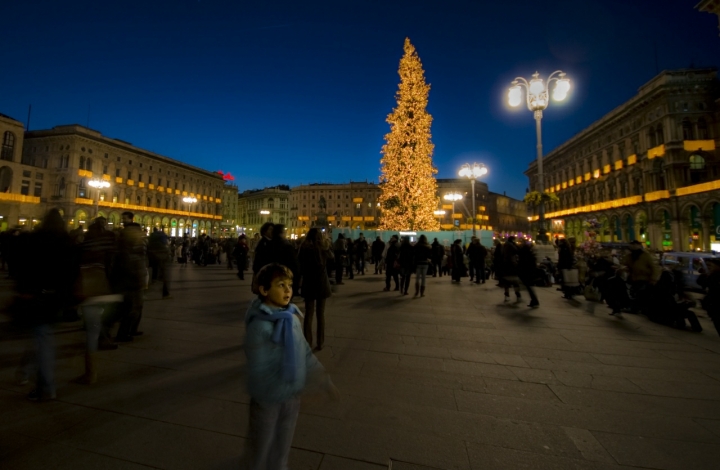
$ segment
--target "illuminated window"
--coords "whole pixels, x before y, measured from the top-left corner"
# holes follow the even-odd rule
[[[703,170],[705,167],[705,159],[701,156],[697,154],[692,154],[689,159],[690,167],[691,170]]]

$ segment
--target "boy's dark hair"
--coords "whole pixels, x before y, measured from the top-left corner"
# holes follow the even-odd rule
[[[129,218],[132,220],[134,220],[134,213],[129,211],[126,211],[121,214],[121,215]]]
[[[262,267],[253,280],[252,287],[252,292],[258,295],[261,299],[265,299],[260,292],[259,287],[261,286],[266,290],[270,289],[273,281],[279,278],[292,280],[293,278],[292,272],[284,265],[277,263],[271,263]]]

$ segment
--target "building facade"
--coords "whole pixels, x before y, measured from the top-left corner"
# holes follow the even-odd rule
[[[226,182],[222,189],[222,194],[221,198],[222,204],[221,208],[222,218],[220,225],[220,236],[225,237],[234,237],[238,235],[239,230],[238,207],[238,188],[236,185]]]
[[[693,250],[711,250],[720,236],[720,155],[716,149],[718,142],[718,106],[719,88],[715,69],[686,69],[663,72],[641,87],[636,95],[545,156],[544,161],[545,187],[558,196],[559,203],[546,208],[546,215],[555,236],[573,236],[581,240],[585,238],[586,224],[590,219],[599,223],[598,240],[626,242],[635,239],[643,241],[654,249],[682,251]],[[537,187],[537,163],[533,161],[526,172],[532,187]]]
[[[25,164],[23,159],[24,127],[22,123],[8,116],[0,114],[0,136],[2,143],[0,150],[0,229],[3,231],[15,226],[26,226],[30,228],[38,224],[44,213],[45,209],[44,200],[48,191],[47,184],[48,175],[47,162],[40,161],[38,166]]]
[[[260,227],[267,222],[288,225],[289,221],[289,206],[290,188],[286,185],[273,186],[262,189],[248,190],[241,193],[237,196],[238,203],[237,207],[238,219],[240,227],[240,233],[244,233],[250,237],[259,232]]]
[[[25,132],[20,162],[33,170],[23,170],[20,193],[30,192],[40,194],[38,203],[42,212],[52,207],[60,209],[71,228],[87,225],[94,216],[106,216],[110,227],[118,226],[121,212],[130,211],[135,214],[135,220],[147,230],[158,227],[173,237],[187,232],[195,236],[201,233],[218,234],[221,215],[222,176],[134,146],[127,142],[103,136],[100,132],[78,125],[65,125],[46,130]],[[97,190],[89,184],[92,180],[109,182],[109,187]],[[183,201],[183,197],[195,197],[197,202],[189,204]]]
[[[695,7],[697,10],[717,15],[720,22],[720,0],[701,0]],[[719,24],[719,30],[720,28],[720,23]]]
[[[437,179],[437,195],[439,199],[439,211],[445,213],[438,216],[442,230],[472,230],[472,191],[471,182],[466,179]],[[488,211],[489,195],[488,185],[484,182],[476,181],[474,186],[475,190],[476,220],[476,230],[493,230],[493,224],[490,220]],[[459,199],[454,202],[446,200],[445,196],[450,194],[456,195]]]
[[[504,238],[508,236],[525,237],[529,235],[530,224],[528,220],[528,209],[525,202],[508,196],[505,194],[501,194],[490,192],[488,196],[487,214],[492,225],[496,237]]]
[[[332,227],[350,227],[363,230],[377,227],[380,213],[378,199],[380,194],[380,190],[377,184],[365,182],[351,182],[342,184],[317,183],[292,187],[290,195],[290,219],[289,230],[291,235],[296,237],[305,234],[312,226]]]

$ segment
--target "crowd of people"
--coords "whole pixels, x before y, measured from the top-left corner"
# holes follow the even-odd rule
[[[171,264],[177,263],[181,270],[192,264],[200,268],[223,262],[243,280],[247,269],[252,271],[251,289],[257,296],[245,315],[246,333],[245,350],[248,360],[248,390],[250,394],[250,446],[246,458],[252,468],[285,468],[299,409],[299,394],[313,389],[337,399],[338,392],[313,353],[324,348],[326,300],[345,282],[370,273],[368,262],[374,267],[373,274],[384,276],[384,291],[408,296],[414,275],[414,299],[426,296],[427,277],[450,276],[450,282],[458,286],[467,276],[474,284],[483,284],[494,277],[508,304],[512,288],[516,303],[522,302],[522,289],[528,291],[531,309],[540,305],[534,288],[560,284],[559,290],[567,300],[583,294],[590,303],[606,303],[615,317],[627,312],[647,315],[652,321],[684,329],[688,320],[693,331],[702,331],[686,289],[682,269],[662,268],[637,240],[629,244],[626,254],[610,251],[588,254],[577,251],[574,240],[556,239],[557,264],[548,257],[538,260],[533,243],[510,236],[486,248],[476,236],[466,245],[459,238],[448,246],[421,234],[415,242],[408,236],[392,235],[386,244],[379,236],[370,243],[361,233],[355,240],[340,233],[333,241],[323,229],[312,228],[300,239],[288,240],[282,224],[265,223],[252,240],[242,234],[239,238],[214,239],[209,236],[170,238],[159,229],[146,234],[131,212],[122,213],[122,228],[109,229],[103,216],[95,219],[87,230],[67,231],[62,215],[55,209],[48,212],[37,229],[31,232],[11,231],[0,235],[0,253],[18,292],[10,309],[16,325],[32,331],[35,345],[24,353],[17,372],[20,383],[28,383],[35,368],[35,388],[27,395],[30,400],[56,399],[54,372],[55,353],[53,323],[75,312],[83,321],[86,339],[84,373],[75,380],[83,385],[97,382],[97,350],[114,348],[143,334],[140,328],[146,291],[152,282],[162,282],[162,299],[170,298]],[[702,303],[720,334],[720,259],[711,258],[701,282],[706,294]],[[304,314],[292,302],[294,297],[304,301]]]

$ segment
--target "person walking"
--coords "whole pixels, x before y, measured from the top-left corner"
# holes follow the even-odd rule
[[[343,234],[338,234],[337,238],[333,244],[334,261],[335,267],[335,281],[336,285],[343,285],[342,278],[344,268],[344,264],[347,259],[347,251],[345,238]]]
[[[519,263],[519,258],[518,247],[515,241],[517,237],[509,236],[502,248],[503,261],[502,262],[502,269],[504,284],[504,301],[509,302],[509,289],[512,285],[516,296],[516,302],[521,302],[521,294],[519,288],[519,273],[518,269]]]
[[[123,295],[123,302],[120,308],[120,325],[116,337],[116,342],[129,342],[136,336],[142,335],[144,333],[138,330],[141,320],[144,300],[142,290],[147,287],[146,283],[147,269],[147,250],[140,225],[133,222],[126,222],[123,229],[120,233],[112,277],[114,290]]]
[[[346,266],[346,277],[351,280],[354,279],[354,271],[355,251],[355,247],[354,242],[349,236],[346,240],[346,255],[347,259]]]
[[[55,365],[55,345],[53,325],[58,320],[62,310],[72,304],[72,287],[76,272],[73,256],[73,242],[67,231],[65,222],[57,209],[51,209],[43,218],[38,229],[23,238],[18,247],[27,242],[25,259],[16,272],[19,312],[26,324],[32,328],[34,338],[37,381],[35,388],[26,396],[30,401],[37,401],[56,398]],[[22,371],[27,381],[30,363]]]
[[[245,234],[241,234],[238,238],[237,242],[233,251],[233,254],[235,258],[238,272],[237,271],[237,276],[240,280],[244,280],[244,272],[247,266],[248,262],[249,247],[247,242],[247,238]]]
[[[562,284],[561,288],[564,298],[572,300],[573,296],[573,286],[571,286],[567,278],[575,263],[574,257],[574,253],[570,244],[567,239],[560,239],[558,242],[558,261],[557,268],[562,278]]]
[[[641,242],[637,240],[633,240],[630,244],[630,252],[625,258],[623,263],[627,268],[628,277],[627,280],[631,287],[632,309],[634,313],[641,312],[643,308],[647,305],[648,296],[650,292],[650,286],[655,283],[659,275],[659,271],[655,261],[649,253],[643,249]]]
[[[296,251],[290,242],[285,237],[285,226],[282,224],[275,224],[273,228],[273,237],[271,245],[273,254],[273,261],[283,265],[290,269],[293,274],[294,279],[300,279],[300,270]],[[298,296],[299,286],[293,285],[293,294]]]
[[[462,241],[461,239],[456,239],[451,247],[451,254],[450,254],[452,265],[452,282],[459,283],[461,282],[461,278],[465,269],[463,250],[461,245]]]
[[[355,243],[356,264],[358,275],[365,275],[365,259],[368,249],[368,244],[363,234],[364,233],[360,233],[358,238]]]
[[[170,259],[169,242],[167,235],[159,229],[154,228],[152,233],[148,240],[148,252],[149,258],[153,260],[152,279],[153,281],[161,279],[163,283],[162,288],[162,298],[167,300],[170,296],[169,288],[170,282],[170,272],[168,268],[168,263]]]
[[[382,255],[385,248],[385,244],[379,235],[372,244],[371,249],[372,260],[374,265],[375,270],[374,274],[382,274]]]
[[[79,312],[84,321],[86,336],[85,373],[74,380],[77,384],[94,384],[97,380],[97,352],[100,346],[101,339],[105,341],[102,349],[117,349],[117,344],[111,342],[109,331],[112,325],[112,319],[110,315],[114,304],[119,304],[123,299],[121,295],[111,293],[110,276],[116,242],[114,234],[106,229],[104,217],[98,217],[90,226],[81,245],[79,254],[80,270],[76,291],[76,298],[80,301]]]
[[[532,243],[528,241],[524,241],[521,245],[518,251],[518,271],[519,279],[528,291],[531,300],[527,307],[538,308],[540,304],[534,290],[534,284],[538,268],[536,255],[535,255]]]
[[[253,274],[256,275],[262,267],[275,261],[272,246],[273,230],[274,224],[270,222],[266,222],[261,226],[260,233],[261,236],[255,246],[253,264]]]
[[[224,241],[223,245],[223,249],[226,255],[227,261],[227,270],[233,270],[233,258],[234,258],[233,254],[236,244],[235,238],[230,237]]]
[[[495,239],[494,244],[492,256],[492,270],[494,277],[498,282],[497,287],[503,287],[502,274],[503,257],[502,250],[502,244],[499,239]]]
[[[432,252],[432,248],[428,242],[426,235],[421,235],[413,248],[414,252],[414,263],[416,267],[415,292],[414,297],[417,297],[419,292],[421,297],[425,297],[426,281],[426,277],[429,265],[431,262]]]
[[[398,260],[400,267],[400,286],[401,295],[408,295],[408,291],[412,274],[415,268],[414,261],[414,252],[413,247],[410,243],[410,236],[403,236],[399,249]]]
[[[391,278],[394,281],[395,286],[394,291],[400,291],[400,286],[398,276],[400,266],[398,260],[399,252],[398,239],[397,235],[393,235],[386,246],[386,251],[383,257],[384,258],[386,278],[385,281],[385,287],[382,291],[390,291]]]
[[[312,348],[313,340],[313,319],[317,315],[317,343],[316,350],[322,350],[324,344],[325,324],[325,311],[326,299],[332,295],[327,275],[326,264],[329,254],[324,245],[322,233],[316,228],[311,228],[308,232],[304,242],[299,251],[298,256],[302,278],[300,293],[305,301],[304,335],[308,343]]]
[[[469,259],[470,267],[470,281],[473,281],[473,276],[476,284],[485,283],[485,260],[488,254],[487,250],[480,242],[479,238],[473,236],[470,244],[467,250],[467,255]]]

